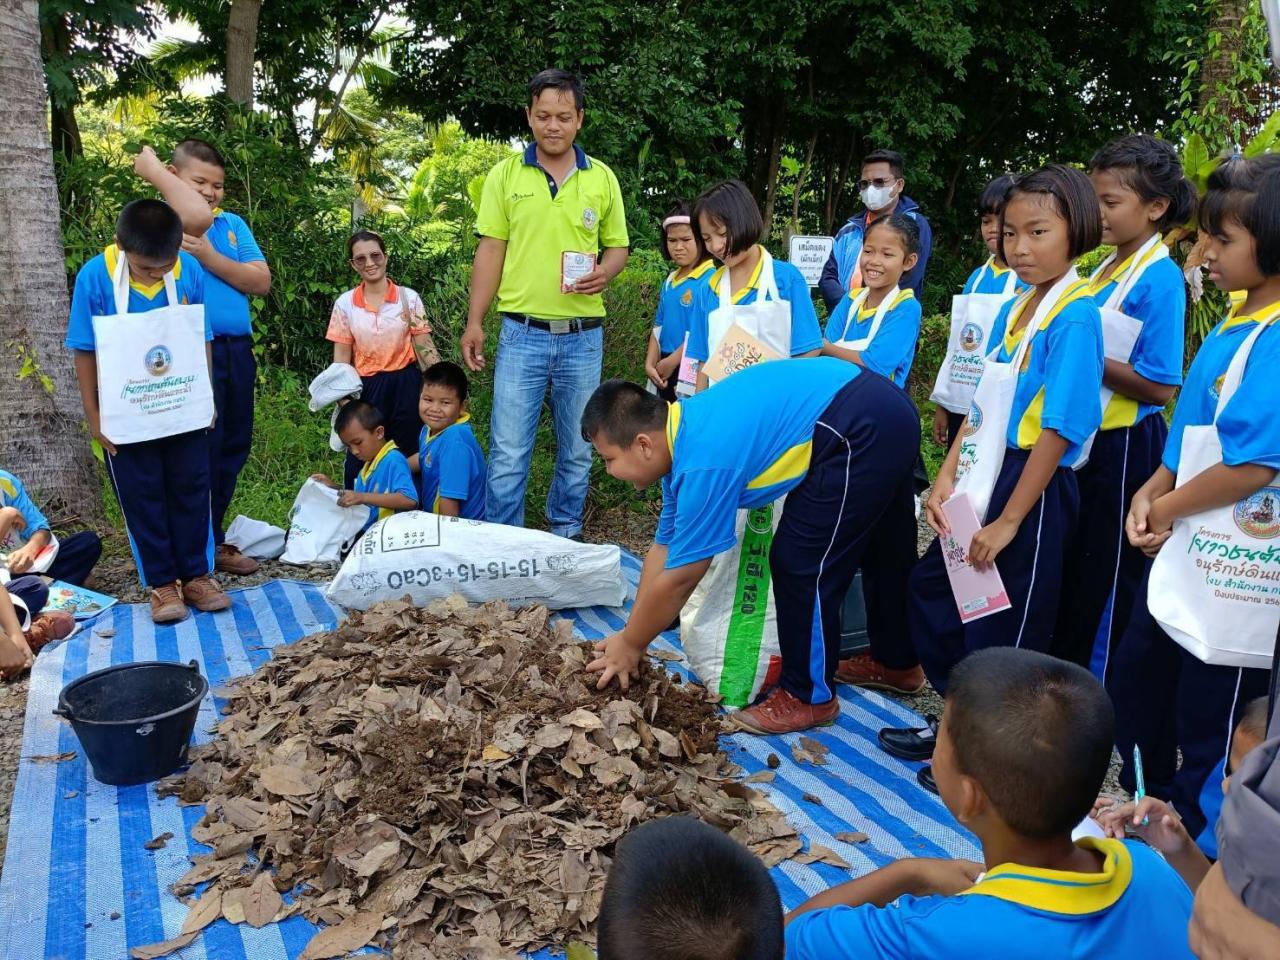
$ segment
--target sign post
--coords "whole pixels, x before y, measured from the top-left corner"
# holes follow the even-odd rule
[[[795,235],[790,238],[789,253],[789,261],[799,269],[809,286],[818,286],[823,268],[831,253],[834,240],[829,236],[817,236]]]

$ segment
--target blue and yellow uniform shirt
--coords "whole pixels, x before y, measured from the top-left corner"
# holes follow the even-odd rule
[[[1059,465],[1070,466],[1081,456],[1083,445],[1101,424],[1100,392],[1104,357],[1100,311],[1088,291],[1088,280],[1080,280],[1070,286],[1041,322],[1019,372],[1007,436],[1007,445],[1013,449],[1031,450],[1044,429],[1053,429],[1069,443]],[[1030,298],[1026,294],[1004,305],[993,323],[992,339],[1000,344],[995,355],[998,362],[1009,363],[1017,350],[1023,330],[1014,335],[1013,328]]]
[[[353,489],[358,492],[385,494],[403,494],[418,503],[418,490],[413,480],[412,473],[407,460],[392,441],[387,441],[373,460],[364,464],[354,480]],[[365,529],[377,521],[392,515],[397,511],[389,508],[369,506],[370,516]]]
[[[563,252],[599,253],[602,248],[626,248],[629,243],[623,199],[617,178],[609,167],[574,146],[576,165],[559,187],[538,162],[535,144],[529,144],[522,153],[514,154],[496,164],[485,178],[475,231],[478,235],[506,242],[506,251],[497,297],[498,312],[524,314],[545,320],[605,317],[603,296],[561,292]]]
[[[886,377],[899,386],[905,388],[915,355],[921,322],[921,307],[910,288],[898,292],[873,340],[860,354],[866,367]],[[855,341],[866,337],[870,332],[877,308],[860,307],[855,316],[851,314],[854,294],[846,294],[829,318],[825,332],[825,339],[833,344],[839,341]]]
[[[796,486],[808,471],[815,423],[839,391],[858,376],[862,368],[835,358],[772,361],[744,369],[710,389],[669,406],[666,438],[672,457],[672,470],[663,480],[663,505],[654,542],[668,546],[668,569],[712,557],[736,544],[735,522],[737,510],[768,504]]]
[[[1163,465],[1176,474],[1179,466],[1183,434],[1186,427],[1212,424],[1225,374],[1236,352],[1260,322],[1268,322],[1268,327],[1254,344],[1239,387],[1229,400],[1217,422],[1224,462],[1231,467],[1251,462],[1280,470],[1280,416],[1275,416],[1280,403],[1280,386],[1277,377],[1280,364],[1280,303],[1272,304],[1253,314],[1239,314],[1240,304],[1233,305],[1227,317],[1217,325],[1203,341],[1189,369],[1172,420],[1162,459]]]
[[[420,474],[420,495],[418,499],[422,509],[437,513],[441,496],[460,501],[460,518],[483,521],[486,501],[486,478],[484,454],[469,423],[470,415],[465,414],[452,424],[433,436],[425,425],[420,432],[418,458]]]
[[[111,245],[101,254],[88,261],[76,275],[65,346],[69,349],[93,352],[96,347],[92,317],[115,315],[116,311],[113,278],[119,253],[115,245]],[[206,273],[195,258],[181,251],[173,271],[177,295],[181,304],[204,304]],[[163,281],[146,285],[130,279],[129,313],[139,313],[170,306]],[[211,340],[213,336],[207,309],[205,315],[206,340]]]
[[[970,274],[962,290],[962,294],[988,294],[1001,295],[1005,294],[1012,269],[997,265],[994,256],[989,256],[987,260]],[[1014,274],[1013,279],[1014,283],[1013,292],[1021,293],[1030,288]]]
[[[785,930],[786,960],[830,960],[834,958],[871,958],[925,960],[960,958],[967,960],[1043,960],[1047,958],[1087,958],[1091,960],[1192,959],[1186,932],[1192,906],[1192,893],[1160,855],[1136,841],[1097,840],[1090,838],[1078,842],[1106,856],[1100,873],[1073,873],[1005,864],[989,870],[980,882],[958,896],[903,896],[889,906],[831,907],[799,915]]]
[[[775,283],[781,300],[789,302],[791,306],[791,357],[819,349],[822,345],[822,335],[809,287],[800,271],[791,263],[774,259],[773,264]],[[710,275],[706,284],[699,287],[695,293],[690,319],[688,354],[690,358],[699,362],[706,362],[710,357],[708,316],[720,306],[719,288],[724,269],[723,265]],[[734,304],[747,305],[755,303],[759,292],[761,270],[764,262],[762,256],[754,269],[746,287],[734,292],[731,297]]]
[[[1182,384],[1182,373],[1186,304],[1186,290],[1182,271],[1171,258],[1164,257],[1150,263],[1126,294],[1119,308],[1121,312],[1142,322],[1142,328],[1130,356],[1130,362],[1136,373],[1153,382],[1175,386]],[[1117,393],[1112,397],[1103,414],[1102,431],[1132,426],[1146,417],[1161,412],[1162,406],[1145,403]],[[1090,291],[1096,303],[1102,306],[1133,270],[1138,268],[1136,252],[1103,283],[1091,283]]]
[[[708,276],[715,271],[713,262],[708,260],[696,266],[686,277],[676,280],[677,271],[673,271],[662,284],[654,326],[658,329],[659,349],[662,354],[670,354],[682,348],[686,334],[689,330],[695,294],[701,287],[706,285]]]
[[[17,509],[22,516],[25,526],[22,530],[13,529],[11,540],[17,546],[25,544],[37,530],[51,530],[47,519],[27,493],[24,484],[16,475],[4,470],[0,470],[0,508],[9,507]]]
[[[206,313],[215,336],[247,336],[252,332],[248,296],[210,271],[205,271],[205,297]],[[237,215],[219,208],[214,210],[214,221],[205,237],[216,251],[231,260],[243,263],[262,262],[265,258],[247,223]]]

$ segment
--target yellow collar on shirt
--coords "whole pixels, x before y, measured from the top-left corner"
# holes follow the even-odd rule
[[[470,418],[470,412],[462,414],[454,423],[447,426],[435,434],[431,434],[428,427],[427,444],[431,444],[453,426],[469,422]]]
[[[891,311],[895,309],[906,300],[914,297],[914,291],[909,288],[900,291],[889,306],[888,310]],[[859,322],[873,315],[880,306],[870,307],[864,305],[859,307],[857,318]]]
[[[1158,254],[1161,244],[1157,243],[1147,250],[1140,263],[1137,259],[1141,249],[1137,250],[1112,270],[1110,275],[1104,280],[1100,271],[1097,279],[1089,278],[1089,295],[1094,295],[1114,283],[1122,283],[1131,272],[1140,269]]]
[[[669,453],[674,457],[674,445],[681,421],[682,411],[682,406],[680,402],[669,403],[665,435]]]
[[[746,286],[732,294],[732,303],[739,303],[751,291],[758,287],[765,254],[765,249],[761,245],[760,250],[761,255]],[[725,269],[722,265],[712,275],[709,282],[712,289],[718,296],[721,280]]]
[[[1253,314],[1244,314],[1237,312],[1243,307],[1244,298],[1236,300],[1233,293],[1231,308],[1219,331],[1225,331],[1234,327],[1251,323],[1268,323],[1280,316],[1280,302],[1269,304]]]
[[[699,279],[714,268],[714,264],[712,260],[708,259],[698,265],[684,277],[677,280],[676,275],[678,271],[673,271],[670,278],[670,284],[673,289],[689,281]]]
[[[1072,302],[1091,295],[1090,282],[1086,279],[1081,279],[1067,288],[1059,300],[1047,314],[1038,329],[1043,332],[1057,316]],[[1004,348],[1012,354],[1016,350],[1023,330],[1015,330],[1016,323],[1034,294],[1036,288],[1032,287],[1022,295],[1011,309],[1007,322],[1004,338]],[[1025,368],[1030,356],[1029,349],[1023,363]]]
[[[995,256],[991,255],[985,265],[986,269],[989,270],[994,277],[998,277],[1008,272],[1011,268],[1007,266],[1002,267],[997,264]]]
[[[146,285],[135,280],[130,272],[130,287],[138,292],[148,299],[153,299],[164,287],[163,279],[151,285]],[[105,262],[108,278],[114,278],[120,253],[117,244],[112,244],[105,248],[104,253]],[[175,282],[180,278],[182,262],[180,255],[176,260],[172,272]]]
[[[361,480],[367,484],[372,474],[387,455],[396,448],[395,441],[387,440],[375,458],[364,465],[360,471],[359,475]]]
[[[1113,906],[1126,891],[1132,879],[1133,867],[1131,853],[1119,840],[1084,837],[1076,845],[1104,855],[1102,870],[1096,874],[1042,869],[1004,863],[988,871],[980,881],[960,895],[986,895],[1041,911],[1071,916],[1083,916],[1098,913]]]

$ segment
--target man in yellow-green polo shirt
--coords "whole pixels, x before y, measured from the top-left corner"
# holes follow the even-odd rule
[[[495,165],[486,177],[476,226],[479,242],[474,261],[467,324],[460,345],[465,363],[474,372],[485,366],[483,320],[496,294],[502,323],[496,359],[486,498],[486,520],[518,526],[524,523],[525,490],[538,421],[549,384],[558,450],[554,475],[545,508],[550,531],[565,537],[579,537],[591,463],[591,447],[581,436],[579,425],[587,401],[600,382],[603,348],[604,288],[626,265],[629,243],[622,197],[614,172],[573,143],[585,116],[581,81],[566,71],[548,68],[530,80],[527,117],[535,142]]]

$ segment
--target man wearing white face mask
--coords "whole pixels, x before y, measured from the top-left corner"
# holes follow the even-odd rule
[[[904,195],[903,157],[893,150],[875,150],[862,161],[859,194],[865,208],[854,216],[837,232],[832,252],[823,270],[818,289],[830,313],[847,292],[861,286],[858,264],[866,228],[872,220],[900,211],[912,218],[918,227],[920,236],[919,259],[915,266],[902,276],[901,287],[913,289],[917,301],[921,301],[926,267],[932,251],[932,230],[915,201]]]

